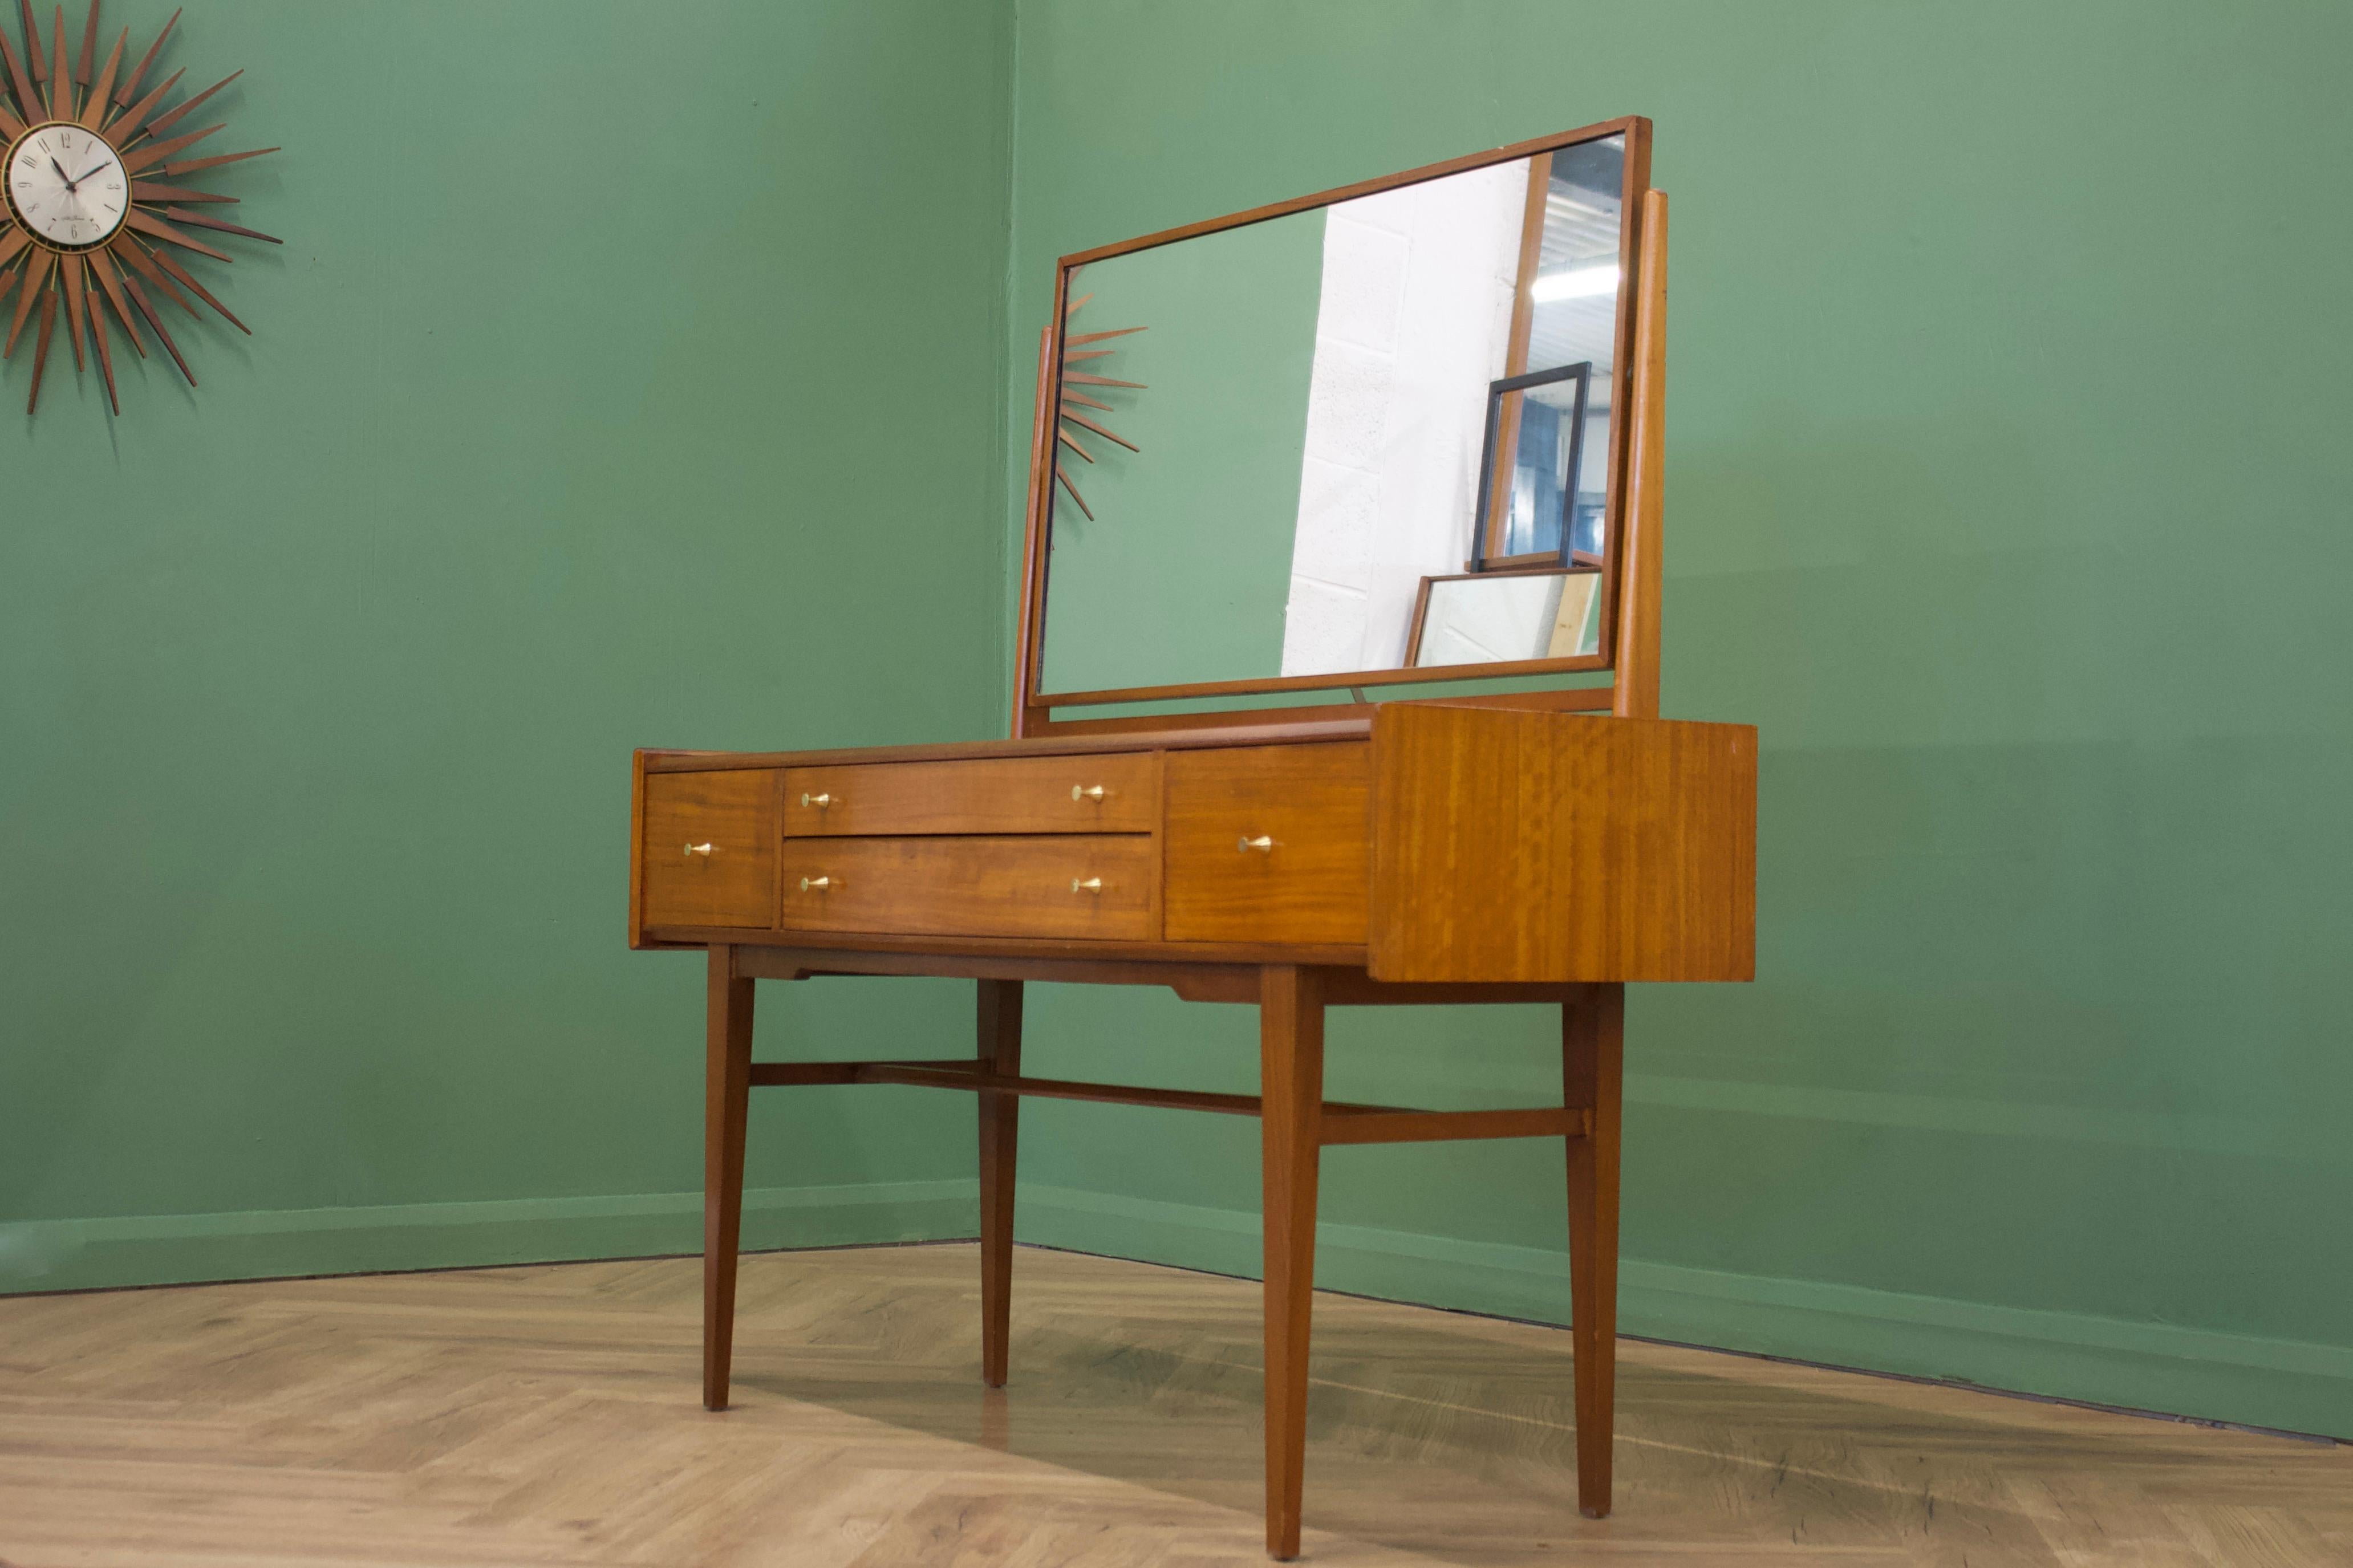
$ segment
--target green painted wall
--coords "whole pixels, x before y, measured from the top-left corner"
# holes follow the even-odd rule
[[[1057,253],[1630,110],[1657,121],[1656,182],[1674,195],[1665,707],[1672,715],[1757,722],[1763,739],[1757,985],[1637,992],[1630,1007],[1625,1313],[1634,1331],[2353,1436],[2353,1066],[2341,978],[2353,910],[2353,704],[2345,700],[2345,593],[2353,577],[2353,315],[2345,303],[2353,11],[2338,4],[1608,5],[1596,0],[1024,1],[1020,7],[1010,344],[1034,343]],[[1356,1289],[1563,1318],[1562,1178],[1556,1150],[1502,1144],[1338,1152],[1327,1164],[1324,1279]],[[1249,1125],[1110,1107],[1040,1104],[1025,1110],[1026,1232],[1038,1238],[1243,1270],[1255,1268],[1255,1146]],[[1554,1026],[1537,1011],[1339,1017],[1332,1036],[1334,1092],[1452,1106],[1556,1093]],[[1256,1075],[1250,1016],[1138,994],[1043,992],[1033,1005],[1035,1071],[1239,1089]],[[1016,351],[1012,406],[1027,407],[1030,358]]]
[[[629,749],[930,740],[1000,731],[1004,622],[974,584],[999,575],[1009,13],[957,0],[317,4],[315,0],[210,0],[184,17],[165,61],[201,81],[247,68],[223,99],[236,143],[288,149],[219,181],[285,249],[248,247],[216,289],[256,333],[183,333],[202,387],[191,395],[153,361],[127,368],[121,420],[54,362],[37,422],[0,421],[0,1289],[686,1248],[698,1245],[700,961],[623,952]],[[751,1238],[774,1243],[970,1231],[970,1108],[913,1091],[814,1091],[793,1120],[766,1100],[754,1111]],[[916,984],[848,994],[765,987],[760,1049],[858,1050],[970,1025],[965,987]],[[152,37],[166,0],[109,0],[108,22]],[[0,406],[22,409],[23,351],[0,376]]]
[[[1083,388],[1118,411],[1078,409],[1139,447],[1134,453],[1082,428],[1074,435],[1094,461],[1061,450],[1063,465],[1094,518],[1058,491],[1042,689],[1061,692],[1261,678],[1281,668],[1323,279],[1324,217],[1318,211],[1096,262],[1071,279],[1074,334],[1145,324],[1146,331],[1098,344],[1118,352],[1082,369],[1143,385],[1142,390]]]

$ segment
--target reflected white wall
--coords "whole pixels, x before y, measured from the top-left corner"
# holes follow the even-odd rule
[[[1398,668],[1404,664],[1411,612],[1422,576],[1461,572],[1468,556],[1489,382],[1504,374],[1526,193],[1527,164],[1518,161],[1361,198],[1327,208],[1322,282],[1282,667],[1284,676]]]

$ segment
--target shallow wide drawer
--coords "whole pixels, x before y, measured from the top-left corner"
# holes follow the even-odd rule
[[[1366,941],[1369,851],[1369,756],[1366,743],[1343,742],[1170,752],[1167,759],[1166,933],[1167,940],[1355,944]]]
[[[648,927],[768,927],[774,922],[777,772],[771,770],[649,773],[644,780],[641,879],[642,921]]]
[[[1156,935],[1156,841],[1147,836],[1020,837],[886,837],[794,839],[784,842],[780,927],[789,930],[889,933],[1148,940]]]
[[[1072,756],[860,764],[785,770],[786,830],[787,837],[902,834],[1070,834],[1148,832],[1156,825],[1158,768],[1152,752],[1132,752]]]

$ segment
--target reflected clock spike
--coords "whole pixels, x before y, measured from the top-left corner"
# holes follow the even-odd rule
[[[1148,389],[1148,384],[1109,378],[1074,371],[1066,371],[1063,375],[1065,382],[1075,382],[1086,384],[1137,389]]]
[[[1142,331],[1149,329],[1144,326],[1099,331],[1070,337],[1065,340],[1066,346],[1081,345]]]
[[[1058,461],[1055,467],[1055,477],[1090,521],[1094,521],[1094,515]]]
[[[1108,412],[1117,412],[1115,406],[1064,387],[1060,395],[1064,403],[1073,403]]]
[[[1085,416],[1064,409],[1060,417],[1073,422],[1133,451],[1140,453],[1141,447]]]
[[[1095,458],[1065,431],[1058,428],[1056,432],[1057,438],[1064,445],[1069,447],[1083,459],[1092,464],[1096,461]]]

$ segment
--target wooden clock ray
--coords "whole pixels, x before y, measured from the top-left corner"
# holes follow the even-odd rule
[[[241,70],[174,103],[182,70],[142,92],[182,13],[175,11],[142,56],[125,68],[132,44],[127,27],[100,57],[100,0],[90,0],[77,48],[71,49],[65,8],[58,5],[45,41],[31,0],[18,0],[22,53],[0,26],[0,132],[8,144],[0,174],[0,310],[7,316],[0,358],[12,358],[29,324],[35,329],[27,414],[35,413],[59,315],[63,314],[77,373],[94,358],[114,412],[120,414],[109,322],[142,359],[151,336],[193,388],[197,381],[157,308],[165,300],[201,320],[198,300],[242,332],[251,331],[187,269],[174,250],[228,263],[234,258],[189,232],[193,228],[278,245],[278,238],[199,211],[237,197],[178,183],[188,176],[279,151],[274,147],[228,153],[195,152],[222,124],[184,130],[182,121],[242,74]]]

